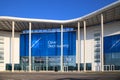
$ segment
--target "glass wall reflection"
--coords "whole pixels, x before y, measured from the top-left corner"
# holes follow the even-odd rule
[[[36,71],[49,70],[60,70],[60,65],[61,67],[60,63],[61,47],[61,33],[59,32],[48,32],[44,33],[32,33],[31,40],[32,38],[31,43],[32,60],[32,70]],[[74,70],[76,66],[76,31],[68,31],[63,33],[63,56],[64,54],[63,60],[64,64],[63,62],[65,69],[67,66],[68,70]],[[20,37],[20,61],[21,69],[27,71],[29,67],[29,57],[28,59],[29,52],[28,47],[29,49],[29,34],[27,33],[23,34],[21,34]]]
[[[104,37],[104,66],[105,64],[104,69],[107,70],[120,70],[120,34],[116,35],[108,36]]]

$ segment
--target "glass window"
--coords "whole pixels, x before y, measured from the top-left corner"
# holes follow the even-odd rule
[[[86,70],[91,70],[91,63],[86,63]]]
[[[116,34],[118,35],[113,35],[104,37],[104,61],[105,65],[114,65],[115,66],[115,70],[120,70],[120,34]]]
[[[3,61],[4,59],[4,39],[1,35],[0,37],[0,63],[1,63],[5,62]]]
[[[96,40],[94,41],[100,41],[100,37],[98,37],[94,39]]]
[[[100,61],[100,59],[95,59],[94,61],[97,63],[101,62]]]
[[[94,37],[100,36],[100,33],[96,33],[95,32]]]
[[[96,47],[98,48],[95,48],[95,52],[100,52],[100,48]]]
[[[99,63],[100,61],[100,48],[101,50],[100,43],[100,34],[101,36],[100,31],[95,31],[94,36],[94,46],[95,44],[94,49],[94,62]],[[85,65],[91,65],[89,63]]]
[[[94,57],[96,58],[94,59],[100,59],[100,54],[96,54]]]
[[[4,58],[4,57],[3,53],[0,53],[0,60],[3,60]]]
[[[6,70],[12,70],[12,64],[6,64]]]
[[[95,44],[95,47],[100,47],[100,44]]]
[[[4,44],[4,42],[0,42],[0,44]]]
[[[84,70],[84,63],[80,63],[80,70]]]

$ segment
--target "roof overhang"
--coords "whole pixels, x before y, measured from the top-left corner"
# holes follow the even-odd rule
[[[61,23],[62,24],[66,27],[72,27],[76,28],[77,26],[77,22],[81,22],[81,28],[82,26],[83,28],[83,23],[82,21],[86,20],[85,21],[87,22],[87,26],[91,26],[95,25],[100,24],[100,14],[103,14],[104,16],[104,23],[110,22],[113,21],[119,21],[120,19],[120,0],[119,0],[115,2],[102,8],[91,13],[87,15],[77,18],[69,20],[56,20],[40,19],[24,18],[14,17],[4,16],[0,16],[0,30],[11,31],[12,27],[11,29],[12,25],[12,21],[15,21],[15,31],[20,31],[28,29],[29,25],[28,24],[30,21],[32,24],[32,29],[45,29],[52,28],[56,28],[60,27]]]

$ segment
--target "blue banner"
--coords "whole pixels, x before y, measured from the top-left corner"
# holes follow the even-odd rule
[[[61,51],[60,47],[61,49],[61,36],[60,32],[51,32],[49,33],[32,33],[31,40],[31,46],[32,56],[60,56]],[[63,50],[64,56],[75,55],[76,53],[76,32],[74,31],[70,31],[72,32],[64,32],[63,35]],[[29,34],[21,34],[20,37],[20,56],[28,56],[29,54]]]
[[[109,54],[112,53],[110,54],[115,53],[120,53],[120,35],[118,35],[120,34],[116,35],[104,37],[104,52],[105,54]]]

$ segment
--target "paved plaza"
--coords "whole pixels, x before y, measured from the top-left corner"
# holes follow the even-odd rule
[[[94,72],[85,72],[87,73],[80,72],[29,72],[31,73],[27,72],[0,72],[0,80],[120,80],[120,72],[96,72],[98,73]]]

